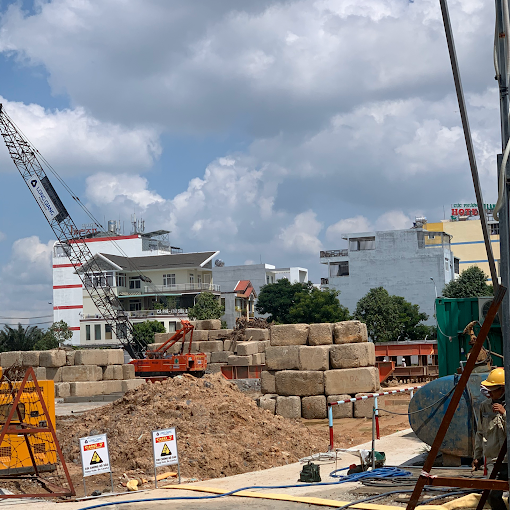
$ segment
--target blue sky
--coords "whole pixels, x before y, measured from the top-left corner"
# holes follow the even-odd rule
[[[318,250],[342,247],[341,233],[410,227],[416,215],[426,215],[430,221],[439,221],[452,202],[473,202],[472,188],[439,9],[437,0],[278,0],[206,0],[195,2],[172,0],[44,0],[17,2],[0,1],[0,95],[8,113],[99,219],[120,217],[127,223],[133,210],[146,219],[147,229],[170,229],[172,243],[188,250],[219,250],[227,265],[262,261],[280,266],[305,266],[316,283],[324,273]],[[0,302],[5,316],[48,313],[51,308],[50,230],[4,150],[0,150],[0,170],[4,191],[0,207]],[[495,200],[495,155],[500,150],[498,100],[492,67],[493,7],[477,0],[449,0],[485,198],[489,203]],[[88,221],[61,192],[77,224]]]

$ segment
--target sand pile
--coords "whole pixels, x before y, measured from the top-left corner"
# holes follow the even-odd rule
[[[311,453],[327,450],[327,431],[312,431],[299,422],[272,415],[267,411],[258,408],[253,400],[239,391],[236,386],[225,379],[219,373],[198,379],[188,375],[176,377],[161,383],[147,384],[127,393],[124,397],[109,405],[77,417],[66,417],[58,420],[57,432],[67,462],[80,462],[78,438],[104,432],[108,434],[111,463],[115,473],[136,469],[152,472],[151,430],[176,426],[181,468],[183,477],[203,479],[226,476],[268,468],[294,462]]]

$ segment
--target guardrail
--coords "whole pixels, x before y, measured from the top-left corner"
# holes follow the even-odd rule
[[[184,284],[164,285],[154,285],[144,286],[144,293],[161,292],[161,293],[168,292],[196,291],[205,291],[220,292],[220,285],[213,284],[207,283],[188,283]]]
[[[332,250],[320,251],[320,258],[338,257],[342,257],[347,256],[349,252],[348,249],[342,249],[340,250]]]

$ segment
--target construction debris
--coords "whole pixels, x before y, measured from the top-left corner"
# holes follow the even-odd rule
[[[124,397],[109,405],[83,415],[66,417],[58,421],[58,432],[66,459],[71,462],[79,462],[80,456],[78,438],[86,436],[95,431],[108,434],[111,462],[114,472],[121,473],[139,468],[148,474],[153,468],[151,438],[147,431],[172,427],[176,427],[182,477],[206,479],[233,475],[287,464],[314,453],[327,450],[327,434],[311,430],[299,422],[272,415],[268,411],[258,408],[253,400],[239,391],[237,387],[218,374],[210,374],[198,379],[186,374],[160,383],[145,384],[127,393]]]

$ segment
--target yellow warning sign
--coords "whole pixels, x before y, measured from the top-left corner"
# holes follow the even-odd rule
[[[96,452],[98,451],[94,451],[94,453],[92,456],[90,463],[91,465],[96,464],[98,464],[103,462],[98,453]]]
[[[161,456],[167,456],[171,455],[171,452],[167,444],[165,443],[163,447],[161,452]]]

